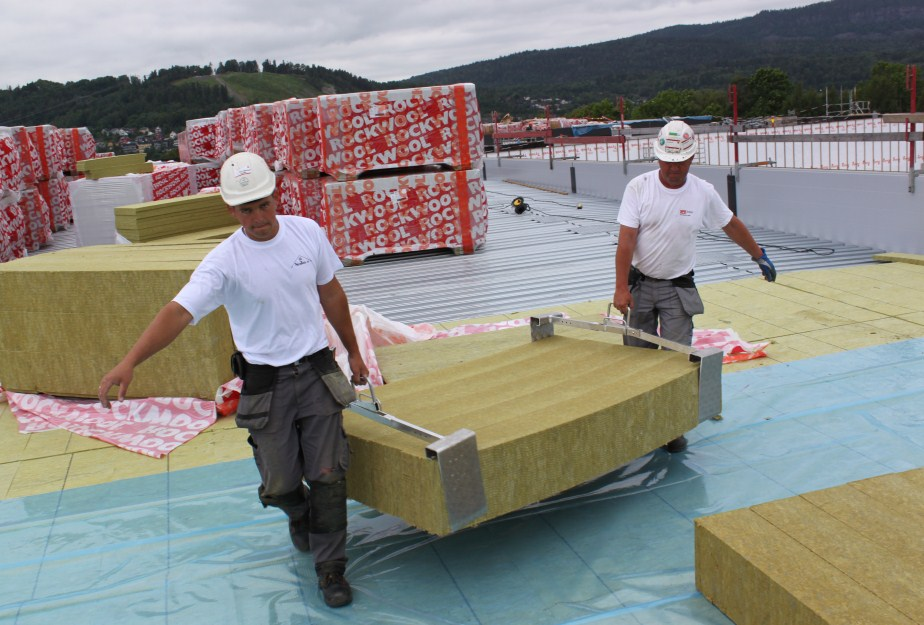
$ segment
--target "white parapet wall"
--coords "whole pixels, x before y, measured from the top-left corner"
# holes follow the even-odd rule
[[[909,192],[909,174],[893,172],[858,172],[760,167],[741,169],[734,187],[738,214],[747,225],[895,252],[924,254],[924,178],[918,178],[915,193]],[[517,159],[488,156],[483,164],[486,179],[504,180],[542,188],[620,200],[630,179],[657,166],[653,163],[589,162],[557,160],[550,166],[548,160]],[[729,178],[733,172],[729,167],[693,165],[692,173],[712,183],[727,202],[729,192]]]

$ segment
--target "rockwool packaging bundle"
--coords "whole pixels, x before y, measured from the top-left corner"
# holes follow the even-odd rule
[[[63,170],[70,172],[75,172],[77,161],[92,159],[95,157],[96,147],[94,138],[91,132],[85,127],[76,128],[58,129],[62,138],[64,146]]]
[[[194,163],[206,161],[219,161],[225,156],[223,149],[223,132],[218,117],[193,119],[186,121],[186,130],[185,143],[188,154],[188,162]]]
[[[273,103],[273,134],[277,169],[284,169],[301,174],[306,177],[317,176],[321,168],[321,149],[320,134],[317,110],[317,99],[313,98],[293,99]]]
[[[23,173],[24,184],[31,185],[38,181],[41,171],[41,164],[38,152],[33,143],[29,135],[27,128],[23,126],[15,126],[10,128],[11,136],[18,149]]]
[[[155,163],[151,175],[153,200],[160,200],[193,195],[198,192],[194,166],[186,163]]]
[[[51,211],[45,199],[35,187],[28,187],[22,191],[18,206],[22,212],[25,224],[24,239],[25,249],[30,252],[37,251],[41,246],[52,242],[52,218]]]
[[[329,219],[324,204],[324,180],[317,178],[303,178],[298,172],[284,171],[277,175],[276,196],[280,214],[297,215],[308,217],[314,220],[321,226],[326,229],[329,223]]]
[[[24,186],[24,176],[19,149],[14,139],[12,130],[7,127],[0,127],[0,204],[8,204],[15,203],[19,198],[19,192]]]
[[[271,167],[276,159],[274,147],[273,128],[273,104],[261,104],[247,106],[244,113],[243,142],[244,150],[261,156]]]
[[[4,207],[0,207],[0,263],[7,262],[27,255],[25,240],[26,232],[25,219],[19,204],[14,203]]]
[[[319,96],[318,101],[318,116],[321,130],[322,170],[340,181],[351,180],[366,172],[440,164],[459,170],[478,168],[483,155],[481,120],[474,85],[468,84]]]
[[[123,176],[73,180],[68,186],[73,211],[77,242],[81,246],[112,244],[116,242],[115,214],[114,209],[120,206],[151,201],[153,197],[152,183],[150,174],[129,174]]]
[[[324,186],[324,201],[329,222],[325,226],[332,244],[339,257],[347,263],[357,263],[374,254],[385,254],[437,249],[451,249],[459,253],[471,253],[485,242],[487,228],[487,201],[480,169],[458,171],[421,172],[401,176],[368,178],[355,181],[339,182],[327,179]]]
[[[39,156],[39,169],[36,173],[37,180],[47,180],[55,174],[64,170],[65,150],[63,139],[57,128],[51,125],[40,125],[27,128],[28,135]]]

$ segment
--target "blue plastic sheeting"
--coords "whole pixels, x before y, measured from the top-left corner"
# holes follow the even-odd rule
[[[729,624],[729,620],[695,590],[693,518],[877,475],[920,467],[924,461],[924,340],[915,340],[725,375],[725,419],[702,424],[690,434],[690,451],[672,457],[660,449],[598,480],[479,527],[438,539],[351,501],[348,575],[355,588],[355,603],[338,611],[325,608],[317,590],[311,559],[290,547],[284,516],[274,509],[264,510],[256,500],[257,475],[252,462],[232,462],[150,478],[134,479],[0,503],[0,571],[0,622],[18,624],[297,624],[314,623],[457,624]]]

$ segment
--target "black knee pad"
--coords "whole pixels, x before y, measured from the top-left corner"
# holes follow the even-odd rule
[[[311,533],[330,533],[345,530],[347,526],[346,501],[346,479],[342,479],[331,483],[316,481],[310,482],[310,500],[311,506],[309,527]]]
[[[306,487],[303,485],[293,491],[279,495],[267,495],[262,484],[258,489],[258,495],[260,500],[264,507],[273,506],[281,509],[291,517],[296,518],[300,518],[308,511],[309,499],[309,494]]]

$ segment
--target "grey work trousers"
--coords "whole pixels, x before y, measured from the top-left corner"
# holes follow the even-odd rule
[[[263,504],[281,507],[291,519],[301,518],[310,510],[309,498],[304,483],[330,484],[344,479],[349,465],[349,446],[342,424],[342,410],[315,370],[306,363],[279,367],[268,418],[265,425],[259,429],[249,428],[250,442],[262,481],[259,493]],[[309,537],[315,564],[333,561],[346,562],[346,517],[341,519],[342,530],[323,533],[311,533]],[[281,496],[286,503],[277,503]]]
[[[696,288],[683,288],[674,286],[671,280],[654,279],[646,276],[629,288],[634,302],[628,320],[629,326],[674,342],[686,345],[692,345],[693,329],[693,315],[702,313],[704,309],[702,301]],[[634,337],[623,336],[624,345],[658,349],[657,345]]]

